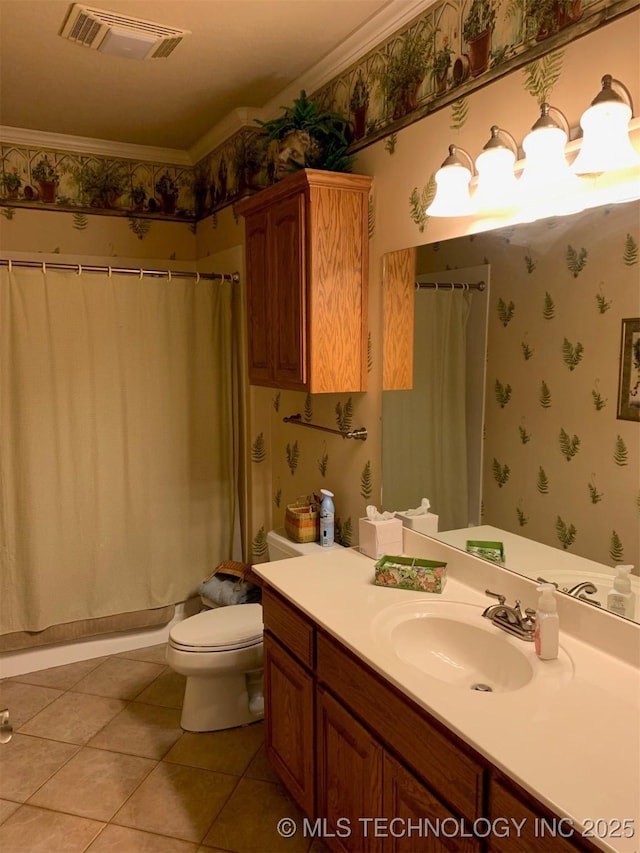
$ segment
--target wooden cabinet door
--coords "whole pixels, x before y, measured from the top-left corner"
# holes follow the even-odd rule
[[[317,696],[318,764],[318,812],[325,820],[325,839],[335,849],[352,853],[381,853],[383,840],[375,835],[372,825],[364,820],[382,816],[382,772],[383,748],[358,721],[322,688],[318,688]]]
[[[264,640],[265,715],[265,742],[268,759],[282,778],[289,791],[307,815],[313,816],[315,812],[314,684],[312,676],[301,666],[269,635],[265,633]]]
[[[580,837],[577,828],[574,833],[571,821],[556,817],[544,807],[527,803],[498,779],[491,777],[489,787],[489,817],[492,822],[500,820],[501,827],[506,825],[509,831],[504,830],[502,834],[492,833],[488,838],[488,850],[492,853],[530,853],[535,850],[542,853],[575,853],[579,851],[591,851],[597,853],[597,848],[586,839]]]
[[[270,276],[272,327],[273,365],[273,377],[278,387],[296,390],[303,390],[307,381],[307,288],[305,238],[305,198],[302,192],[278,202],[270,213],[270,232],[272,244],[272,264]]]
[[[254,384],[265,384],[269,382],[272,373],[271,316],[270,304],[269,249],[268,216],[266,212],[262,211],[256,213],[247,219],[245,235],[247,267],[252,271],[247,278],[247,318],[248,361],[249,381]]]
[[[385,753],[384,760],[384,813],[387,820],[385,827],[384,853],[468,853],[479,853],[482,845],[478,840],[466,837],[472,825],[454,816],[418,779],[391,756]]]

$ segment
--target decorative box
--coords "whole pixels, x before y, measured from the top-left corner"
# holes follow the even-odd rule
[[[504,546],[502,542],[498,541],[467,540],[466,545],[466,551],[480,557],[495,563],[503,565],[505,560]]]
[[[441,593],[446,583],[446,563],[411,557],[385,555],[375,564],[375,585],[435,593]]]
[[[385,554],[392,553],[401,553],[403,549],[403,528],[402,521],[396,518],[376,520],[371,520],[362,517],[359,521],[359,550],[367,556],[377,560]]]

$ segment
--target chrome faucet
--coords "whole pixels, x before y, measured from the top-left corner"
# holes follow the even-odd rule
[[[567,594],[597,606],[602,606],[601,602],[591,598],[589,596],[598,592],[598,588],[593,583],[588,581],[584,581],[579,583],[568,589],[563,589]]]
[[[593,583],[586,581],[577,584],[570,588],[566,588],[562,591],[568,592],[566,593],[573,596],[578,596],[582,592],[589,594],[593,594],[597,592],[597,587]]]
[[[570,595],[600,608],[603,604],[599,601],[588,597],[598,592],[597,588],[592,582],[583,581],[570,588],[563,587],[560,591],[564,592]],[[558,583],[552,581],[548,581],[542,577],[538,577],[537,581],[541,583],[552,583],[556,589],[560,589]]]
[[[492,592],[487,589],[485,594],[498,599],[498,604],[491,605],[483,611],[482,616],[489,619],[494,625],[515,636],[526,641],[534,641],[536,618],[536,610],[527,607],[523,613],[521,608],[520,601],[516,600],[514,606],[506,605],[506,597],[500,594]]]

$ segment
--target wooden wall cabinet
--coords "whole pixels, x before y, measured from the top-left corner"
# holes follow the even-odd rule
[[[322,826],[322,842],[339,853],[526,853],[553,848],[554,853],[597,852],[597,848],[582,838],[547,838],[548,846],[541,845],[535,830],[546,820],[546,826],[553,826],[554,816],[459,739],[265,585],[262,595],[265,632],[265,711],[267,756],[290,792],[315,826]],[[512,824],[509,836],[472,837],[471,828],[479,818],[481,836],[489,822],[514,820],[523,827],[518,837]],[[405,827],[429,820],[431,827],[441,827],[446,820],[447,831],[402,832]],[[373,818],[381,821],[379,828],[373,827]]]
[[[249,380],[251,384],[316,393],[366,391],[367,372],[368,218],[368,195],[372,180],[369,176],[304,169],[238,203],[236,209],[245,219],[245,238],[247,297],[247,325]]]
[[[384,261],[383,288],[383,390],[408,390],[413,388],[414,356],[414,318],[415,312],[416,248],[409,248],[385,254]]]

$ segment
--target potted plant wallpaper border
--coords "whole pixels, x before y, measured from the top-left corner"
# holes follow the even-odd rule
[[[431,7],[403,30],[375,48],[313,95],[323,107],[343,114],[348,121],[353,152],[438,109],[451,105],[463,115],[466,96],[473,90],[560,47],[637,6],[636,0],[489,0],[445,0]],[[272,183],[278,175],[273,163],[274,152],[263,129],[247,125],[193,166],[180,166],[1,144],[0,205],[7,208],[26,207],[69,211],[82,218],[86,213],[129,216],[134,231],[142,240],[156,217],[195,222]],[[8,219],[14,212],[5,210]]]

